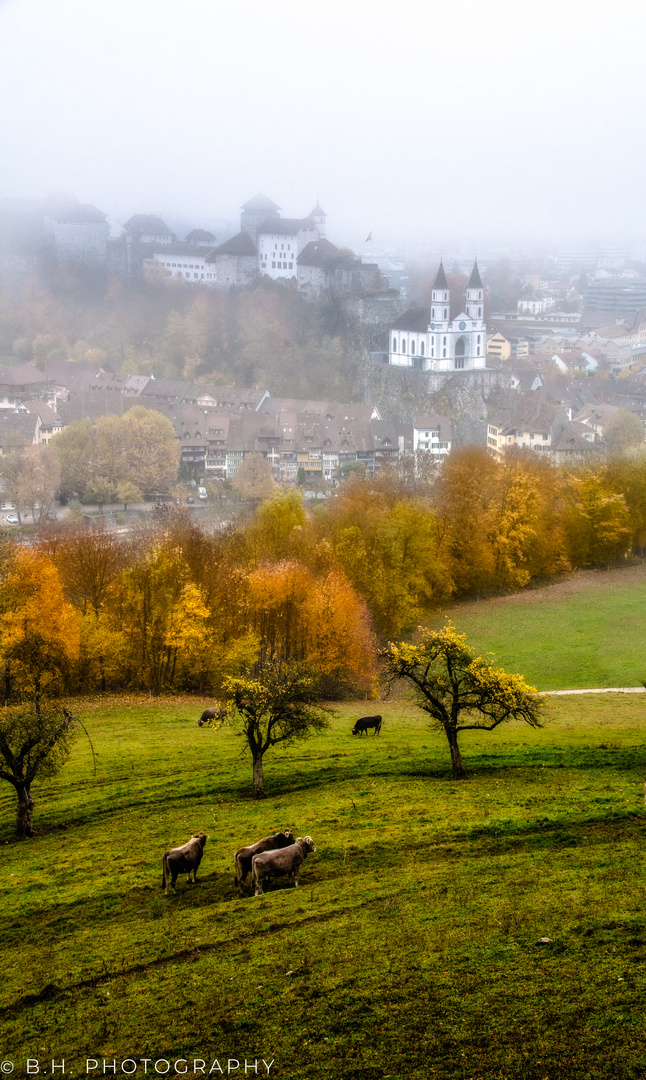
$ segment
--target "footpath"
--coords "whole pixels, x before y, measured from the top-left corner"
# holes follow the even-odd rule
[[[541,692],[547,695],[561,695],[584,694],[617,693],[646,693],[646,687],[642,686],[636,687],[614,687],[575,689],[570,689],[547,691]]]

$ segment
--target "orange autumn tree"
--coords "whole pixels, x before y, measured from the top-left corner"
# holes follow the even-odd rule
[[[38,712],[43,695],[56,689],[64,682],[71,663],[78,658],[80,638],[78,615],[72,605],[66,600],[58,571],[52,561],[43,553],[27,549],[19,549],[9,564],[0,589],[3,613],[0,617],[0,655],[4,666],[5,700],[16,690],[33,701]]]
[[[375,674],[375,648],[367,608],[341,569],[332,569],[318,579],[309,569],[294,561],[284,560],[278,563],[263,566],[248,576],[251,625],[268,654],[290,662],[304,662],[321,678],[328,693],[336,694],[346,690],[368,690],[373,686]]]

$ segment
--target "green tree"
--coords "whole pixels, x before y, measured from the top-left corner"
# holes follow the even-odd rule
[[[633,447],[638,446],[644,442],[644,428],[642,422],[637,414],[626,409],[619,409],[613,415],[605,426],[603,438],[609,455],[617,457]]]
[[[57,773],[67,759],[74,731],[73,718],[69,710],[41,702],[0,709],[0,778],[15,787],[18,802],[16,832],[20,839],[33,836],[33,811],[34,801],[31,794],[31,786],[36,778],[49,777]]]
[[[241,719],[244,738],[252,757],[254,796],[264,796],[263,758],[269,748],[280,743],[288,744],[305,738],[328,727],[329,710],[320,704],[321,693],[316,678],[303,664],[285,662],[261,653],[252,669],[238,677],[227,677],[224,682],[229,707]]]
[[[124,414],[122,418],[126,456],[130,467],[129,478],[144,492],[166,492],[176,482],[181,452],[172,422],[156,410],[136,406]]]
[[[231,482],[233,487],[244,499],[259,500],[267,497],[272,494],[276,487],[272,474],[271,466],[268,460],[260,453],[251,453],[246,455]]]
[[[503,722],[519,718],[533,727],[542,727],[540,716],[545,699],[519,675],[513,675],[494,667],[490,660],[477,657],[467,645],[465,635],[458,634],[449,622],[444,628],[438,631],[424,630],[419,644],[391,643],[384,654],[386,662],[385,679],[389,686],[402,678],[413,685],[415,706],[426,712],[445,733],[449,745],[454,778],[461,778],[466,775],[458,744],[458,733],[468,730],[493,730]]]
[[[58,434],[52,444],[58,456],[61,472],[61,493],[67,498],[74,496],[84,499],[87,488],[96,470],[96,454],[93,425],[89,419],[74,421]]]

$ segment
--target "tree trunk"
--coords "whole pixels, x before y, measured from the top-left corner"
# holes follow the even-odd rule
[[[463,778],[467,775],[464,767],[458,745],[457,732],[451,727],[445,728],[450,749],[453,773],[454,778]]]
[[[262,754],[256,753],[253,758],[253,783],[254,795],[259,798],[264,796],[263,771],[263,765]]]
[[[33,804],[28,785],[21,784],[16,788],[18,799],[16,832],[19,838],[29,837],[33,836]]]

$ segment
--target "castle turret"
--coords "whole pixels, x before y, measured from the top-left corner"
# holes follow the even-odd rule
[[[318,199],[317,198],[317,203],[309,216],[312,218],[317,229],[320,237],[325,237],[326,219],[327,216],[320,206]]]

